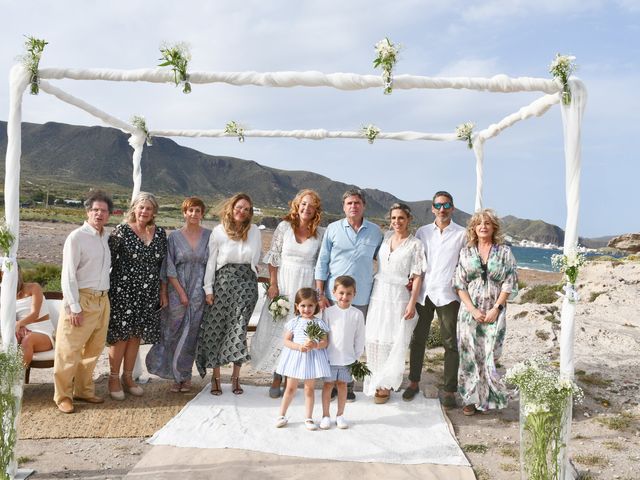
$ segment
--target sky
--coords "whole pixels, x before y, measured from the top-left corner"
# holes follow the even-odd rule
[[[48,40],[40,67],[137,69],[156,67],[162,42],[188,42],[192,51],[191,71],[314,71],[378,74],[373,65],[375,43],[386,36],[402,47],[394,73],[429,76],[520,76],[550,78],[547,67],[557,53],[576,55],[577,75],[585,84],[589,94],[582,131],[582,167],[579,236],[594,237],[640,231],[639,160],[636,146],[640,122],[640,0],[537,0],[441,1],[397,0],[386,2],[368,0],[175,2],[163,0],[59,1],[20,2],[0,0],[4,20],[0,35],[0,71],[7,73],[23,51],[24,34]],[[472,120],[481,130],[537,99],[542,93],[496,93],[449,90],[396,90],[389,96],[376,89],[347,92],[328,88],[287,88],[235,87],[221,84],[195,85],[188,96],[171,84],[92,82],[65,80],[51,83],[124,121],[141,114],[151,129],[221,129],[232,119],[253,130],[318,129],[356,131],[370,122],[384,131],[453,132],[458,124]],[[371,145],[365,140],[307,140],[248,138],[243,144],[232,138],[173,140],[210,154],[239,157],[283,170],[310,170],[341,182],[387,191],[408,202],[429,199],[437,189],[451,191],[457,207],[470,213],[475,208],[475,158],[462,142],[443,142],[378,140]],[[485,144],[484,206],[496,209],[499,215],[541,220],[564,227],[566,211],[561,109],[556,105],[543,116],[520,122]],[[23,104],[23,121],[38,123],[51,121],[82,125],[101,125],[95,118],[44,93],[34,97],[26,93]],[[0,120],[8,117],[8,81],[0,82]]]

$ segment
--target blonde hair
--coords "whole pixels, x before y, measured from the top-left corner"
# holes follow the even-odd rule
[[[135,211],[137,205],[144,202],[148,202],[152,205],[153,209],[153,215],[151,219],[147,225],[155,225],[155,215],[157,215],[159,209],[159,205],[155,196],[148,192],[142,192],[141,190],[131,202],[130,207],[127,213],[126,222],[132,224],[136,222]]]
[[[295,197],[289,202],[290,210],[288,214],[282,219],[289,222],[294,230],[300,226],[300,218],[298,210],[303,198],[308,195],[312,198],[312,204],[316,209],[314,217],[309,226],[310,235],[313,237],[317,237],[317,229],[320,223],[322,211],[321,200],[319,194],[315,191],[311,189],[303,189],[297,193]]]
[[[502,231],[500,221],[496,213],[491,209],[482,209],[482,210],[475,212],[468,222],[467,229],[467,246],[477,246],[478,242],[478,237],[475,231],[475,229],[485,218],[489,220],[493,226],[492,243],[497,244],[502,244],[504,240]]]
[[[253,203],[249,195],[242,193],[237,193],[223,204],[219,214],[222,225],[228,237],[232,240],[246,240],[250,229],[253,215]],[[246,200],[250,205],[250,216],[239,227],[233,219],[233,210],[236,204],[241,200]]]

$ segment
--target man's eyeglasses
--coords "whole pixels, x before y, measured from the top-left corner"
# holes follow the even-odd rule
[[[452,208],[453,204],[450,202],[446,202],[444,203],[433,203],[433,207],[437,210],[439,210],[443,207],[447,210],[451,208]]]

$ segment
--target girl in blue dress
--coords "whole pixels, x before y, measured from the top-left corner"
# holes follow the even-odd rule
[[[315,322],[328,334],[329,328],[325,322],[315,316],[320,310],[317,295],[313,288],[301,288],[295,295],[295,310],[298,315],[285,324],[284,345],[276,372],[288,378],[280,409],[280,415],[276,420],[276,427],[281,428],[289,422],[285,414],[295,395],[299,381],[304,380],[305,410],[305,427],[309,430],[317,430],[317,426],[312,417],[314,402],[314,388],[316,379],[330,376],[330,367],[326,350],[328,339],[326,333],[319,342],[310,340],[305,333],[306,326],[311,322]]]

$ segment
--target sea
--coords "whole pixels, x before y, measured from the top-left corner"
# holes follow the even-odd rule
[[[554,249],[530,247],[521,247],[513,245],[512,244],[511,249],[516,259],[519,268],[530,269],[545,271],[554,271],[551,262],[551,256],[555,254],[559,254],[563,252],[558,249]]]

